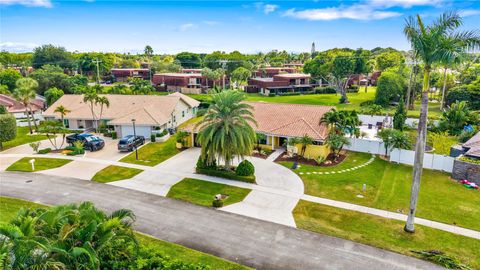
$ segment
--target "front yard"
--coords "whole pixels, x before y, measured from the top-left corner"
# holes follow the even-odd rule
[[[6,171],[32,172],[32,165],[28,162],[32,159],[35,160],[34,164],[35,172],[45,170],[57,168],[63,166],[68,163],[72,161],[67,159],[49,158],[39,158],[37,157],[33,158],[29,157],[25,157],[17,161],[8,167]]]
[[[95,174],[91,180],[96,182],[105,183],[122,180],[127,179],[129,179],[142,172],[143,170],[138,169],[134,168],[130,168],[112,165],[110,165],[101,170]]]
[[[480,256],[477,255],[480,250],[480,240],[466,237],[418,225],[416,225],[414,234],[403,232],[404,222],[351,211],[304,201],[300,201],[293,212],[297,227],[303,229],[342,238],[393,251],[410,256],[417,256],[411,251],[438,250],[443,251],[446,255],[453,256],[459,259],[464,263],[468,264],[475,269],[480,269]]]
[[[184,247],[176,244],[163,241],[140,233],[135,233],[136,237],[141,245],[144,245],[160,251],[163,254],[172,258],[188,263],[199,264],[208,266],[213,270],[241,270],[252,269],[202,252],[201,252]],[[45,207],[45,206],[31,202],[13,198],[4,197],[0,197],[0,225],[6,223],[10,222],[21,208],[36,208]]]
[[[294,171],[303,179],[305,187],[305,193],[310,195],[338,200],[406,214],[408,210],[412,177],[412,167],[404,165],[394,164],[377,158],[370,164],[364,167],[343,173],[325,174],[325,172],[338,171],[361,165],[371,158],[371,154],[348,152],[348,156],[344,162],[336,166],[330,167],[324,167],[304,165]],[[455,224],[462,227],[480,230],[480,192],[467,189],[449,178],[449,174],[431,170],[424,170],[422,180],[417,212],[416,216],[449,224]],[[290,161],[280,163],[289,168],[293,165]],[[363,184],[366,184],[366,192],[362,191]]]
[[[162,143],[158,142],[151,142],[138,149],[138,154],[139,158],[137,161],[135,151],[134,151],[119,161],[124,162],[135,164],[150,166],[154,166],[166,160],[180,152],[180,150],[176,148],[176,140],[175,136],[171,136],[168,140]]]
[[[180,182],[174,185],[167,194],[167,197],[183,200],[195,204],[205,206],[211,206],[215,195],[220,194],[229,196],[224,200],[224,206],[242,201],[248,194],[252,190],[231,186],[189,178],[185,178]]]
[[[28,127],[17,127],[17,135],[15,139],[11,141],[4,142],[2,151],[11,148],[24,144],[27,144],[33,142],[44,140],[48,138],[44,135],[37,134],[31,135],[30,135]]]

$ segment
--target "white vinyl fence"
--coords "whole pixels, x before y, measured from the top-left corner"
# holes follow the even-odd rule
[[[386,116],[382,116],[374,115],[375,116],[367,115],[359,115],[359,119],[362,123],[362,125],[366,125],[371,124],[375,126],[378,122],[382,123],[384,121],[385,117]],[[417,118],[407,118],[405,122],[406,125],[413,127],[417,127],[419,119]],[[438,120],[434,120],[435,125],[439,124],[438,123]],[[390,117],[393,122],[393,115],[390,116]]]
[[[423,167],[428,169],[437,170],[443,171],[451,173],[453,169],[454,159],[453,157],[442,155],[436,154],[424,153]],[[415,152],[411,150],[399,149],[396,148],[391,151],[390,156],[390,161],[399,163],[403,164],[414,165],[414,158]]]
[[[383,141],[378,140],[355,138],[348,138],[349,142],[350,140],[350,145],[343,146],[345,150],[347,150],[351,151],[368,153],[385,155],[385,150]]]

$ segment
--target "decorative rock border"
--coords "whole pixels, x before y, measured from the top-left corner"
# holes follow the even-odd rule
[[[366,162],[363,164],[356,166],[352,168],[337,171],[323,172],[309,172],[303,173],[305,172],[299,172],[298,174],[302,175],[307,174],[305,175],[318,174],[322,175],[324,174],[328,175],[329,174],[338,174],[342,173],[349,172],[362,168],[372,163],[375,159],[375,155],[372,155],[371,159],[370,159]]]

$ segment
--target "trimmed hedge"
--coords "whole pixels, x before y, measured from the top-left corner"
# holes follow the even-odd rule
[[[46,149],[42,149],[38,151],[38,154],[46,154],[51,152],[51,148],[44,148]]]
[[[315,93],[318,94],[335,94],[337,92],[335,87],[331,86],[326,86],[324,87],[316,87],[315,89]]]
[[[243,160],[238,166],[235,171],[236,171],[236,174],[240,176],[250,176],[254,175],[255,169],[253,165],[250,161],[246,160]]]
[[[199,167],[196,168],[196,173],[208,175],[218,177],[230,179],[234,180],[243,181],[241,182],[255,183],[255,177],[254,175],[248,176],[242,176],[238,175],[233,171],[229,171],[218,169],[217,169],[197,168]]]

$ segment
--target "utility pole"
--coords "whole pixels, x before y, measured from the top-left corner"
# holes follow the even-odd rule
[[[97,84],[100,84],[100,78],[99,67],[99,63],[103,61],[100,61],[97,57],[94,61],[93,59],[92,62],[96,63],[97,73]]]

